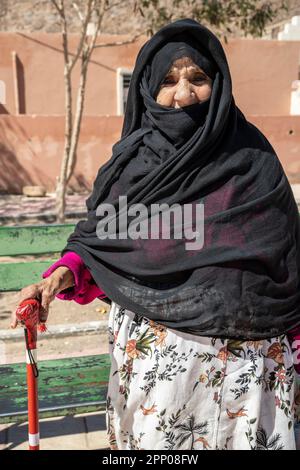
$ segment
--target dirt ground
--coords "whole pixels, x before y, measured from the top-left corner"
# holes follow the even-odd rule
[[[86,305],[80,305],[73,301],[64,301],[56,299],[50,304],[50,311],[47,324],[48,330],[45,334],[41,335],[38,341],[38,356],[40,360],[45,359],[49,359],[80,356],[92,354],[99,354],[108,352],[108,341],[106,333],[93,333],[78,335],[69,334],[68,336],[58,337],[51,334],[51,327],[55,325],[76,325],[86,322],[104,320],[108,320],[110,306],[97,299]],[[24,343],[23,338],[16,340],[4,340],[0,338],[0,354],[2,357],[1,363],[23,362],[24,358]],[[11,314],[18,304],[18,293],[0,293],[0,330],[4,330],[11,331],[9,327]]]

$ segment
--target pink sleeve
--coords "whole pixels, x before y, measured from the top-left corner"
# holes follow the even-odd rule
[[[46,270],[42,275],[43,278],[47,278],[54,270],[60,266],[66,266],[72,271],[74,278],[74,286],[64,290],[57,294],[56,297],[63,300],[73,300],[80,304],[86,304],[91,302],[96,298],[105,298],[106,294],[97,286],[92,277],[89,270],[88,270],[80,256],[76,253],[71,251],[64,254],[64,256],[57,261]]]
[[[288,332],[287,335],[290,345],[294,354],[294,366],[297,373],[298,374],[300,374],[300,325],[299,325]]]

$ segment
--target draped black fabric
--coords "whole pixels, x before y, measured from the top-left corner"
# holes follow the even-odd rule
[[[262,133],[246,119],[236,105],[233,97],[230,72],[222,45],[213,33],[194,20],[184,19],[165,26],[145,43],[138,54],[130,85],[121,139],[114,145],[111,159],[99,169],[92,192],[86,203],[88,211],[87,219],[78,222],[62,253],[73,250],[80,255],[100,288],[116,303],[165,326],[198,335],[246,339],[258,339],[277,336],[300,324],[299,303],[299,216],[291,188],[275,151]],[[155,204],[177,205],[181,208],[189,204],[196,212],[197,204],[204,204],[204,243],[201,248],[186,250],[187,236],[163,238],[161,225],[158,239],[126,237],[126,231],[137,215],[129,214],[127,222],[121,222],[125,210],[118,196],[126,196],[128,208],[140,203],[149,209]],[[160,86],[173,61],[183,56],[190,56],[212,80],[212,93],[208,100],[180,108],[171,108],[155,103]],[[116,212],[116,238],[100,238],[98,230],[100,221],[112,222],[113,217],[100,215],[99,208],[108,203]],[[171,216],[171,233],[179,226]],[[141,226],[153,217],[140,217]],[[196,225],[191,214],[191,223],[194,231]]]

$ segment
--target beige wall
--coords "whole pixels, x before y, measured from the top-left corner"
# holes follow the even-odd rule
[[[59,172],[59,164],[63,149],[64,129],[64,116],[41,116],[37,117],[29,116],[3,116],[0,120],[0,192],[20,193],[24,184],[44,184],[48,191],[53,191],[55,186],[55,179]],[[122,117],[89,116],[84,118],[78,152],[78,162],[70,186],[75,190],[86,189],[90,190],[97,173],[99,167],[110,158],[112,145],[119,139],[122,123]],[[274,116],[250,116],[246,117],[263,132],[277,151],[278,155],[291,182],[300,182],[300,117]]]
[[[300,41],[278,41],[235,39],[224,45],[232,73],[234,95],[238,106],[247,114],[281,115],[289,114],[291,85],[292,81],[297,79],[300,56]],[[52,115],[64,113],[63,59],[60,34],[37,33],[29,35],[21,33],[0,33],[0,48],[1,52],[0,69],[0,79],[5,81],[7,88],[7,100],[6,111],[10,114],[15,114],[15,108],[12,59],[12,51],[16,51],[20,60],[19,75],[23,91],[26,114]],[[94,51],[88,77],[86,104],[85,115],[115,115],[117,110],[116,95],[116,67],[133,67],[138,52],[145,38],[133,44],[111,47],[100,48]],[[123,36],[103,35],[98,42],[110,42],[117,39],[119,41],[129,37]],[[75,52],[78,35],[72,34],[70,38],[70,49]]]

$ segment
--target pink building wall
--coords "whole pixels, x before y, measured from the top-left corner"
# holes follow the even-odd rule
[[[63,150],[64,128],[64,116],[1,116],[0,123],[0,192],[20,192],[22,187],[27,184],[44,184],[48,191],[54,191],[56,178],[59,173],[60,158]],[[91,189],[99,167],[110,158],[113,143],[119,139],[122,123],[122,117],[88,116],[84,118],[78,151],[78,159],[74,175],[71,180],[70,185],[74,190]],[[248,119],[264,133],[276,150],[291,183],[300,182],[300,116],[295,117],[283,116],[259,116],[247,115]]]
[[[247,114],[280,115],[289,114],[291,83],[297,79],[300,60],[300,41],[282,41],[234,39],[224,45],[232,75],[234,96],[238,105]],[[63,58],[60,34],[37,33],[29,35],[21,33],[0,33],[0,48],[1,52],[0,71],[0,79],[6,83],[7,91],[7,102],[6,109],[9,114],[15,114],[15,105],[12,60],[12,51],[16,51],[19,58],[21,69],[19,73],[24,76],[24,97],[26,114],[50,115],[64,114]],[[115,115],[117,107],[116,100],[116,75],[118,67],[133,68],[137,54],[146,38],[140,38],[137,43],[96,49],[93,54],[88,76],[87,93],[85,111],[85,115]],[[128,36],[102,35],[98,42],[103,43],[128,39]],[[75,52],[78,35],[70,34],[70,49]]]
[[[60,35],[43,33],[27,35],[19,33],[0,33],[0,79],[6,83],[6,104],[0,108],[0,192],[11,192],[20,193],[25,184],[44,184],[49,192],[54,190],[55,179],[58,174],[63,147],[64,131],[64,115],[63,61]],[[262,130],[276,150],[291,182],[300,182],[300,116],[289,116],[291,83],[298,78],[300,42],[235,39],[224,45],[232,74],[234,95],[237,104],[249,119]],[[100,165],[110,158],[112,145],[119,139],[123,118],[117,115],[116,75],[118,67],[133,68],[138,51],[146,38],[133,44],[95,49],[89,71],[84,117],[78,151],[78,163],[70,185],[76,190],[91,187]],[[16,116],[16,105],[12,59],[12,51],[16,51],[19,59],[18,70],[21,110],[23,114]],[[103,35],[98,42],[129,39],[125,36]],[[78,39],[77,35],[70,35],[70,46],[74,51]]]

